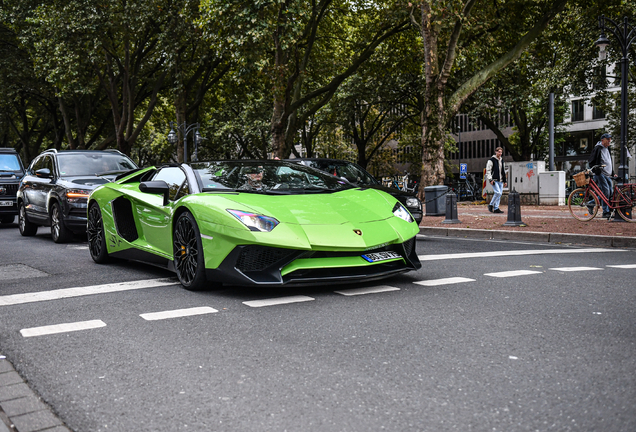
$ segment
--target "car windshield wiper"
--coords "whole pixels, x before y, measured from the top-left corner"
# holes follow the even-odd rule
[[[118,174],[130,171],[131,170],[128,169],[124,170],[113,170],[96,173],[94,174],[97,176],[106,176],[116,174]]]
[[[289,189],[292,191],[298,193],[332,193],[338,191],[333,189],[323,187],[315,186],[307,186],[309,187],[304,187]]]

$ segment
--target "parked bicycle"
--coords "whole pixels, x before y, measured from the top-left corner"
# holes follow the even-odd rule
[[[452,188],[453,192],[457,195],[459,201],[474,201],[481,198],[481,188],[478,184],[476,180],[475,175],[469,173],[464,181],[460,180],[455,183]]]
[[[636,184],[632,184],[614,185],[611,201],[606,197],[593,179],[592,169],[603,167],[605,165],[598,165],[589,169],[573,175],[575,181],[578,188],[572,191],[568,198],[568,204],[569,210],[574,218],[583,221],[588,221],[594,218],[598,212],[601,205],[601,199],[610,209],[612,214],[610,218],[617,212],[624,221],[631,222],[636,222],[632,217],[632,211],[634,206],[636,206]]]

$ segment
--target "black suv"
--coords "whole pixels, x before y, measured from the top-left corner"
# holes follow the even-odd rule
[[[383,191],[390,194],[400,201],[409,211],[418,224],[421,222],[423,214],[421,201],[411,192],[402,191],[398,189],[384,186],[369,173],[360,166],[351,162],[342,160],[325,158],[297,158],[288,160],[291,162],[297,162],[320,170],[345,179],[350,183]]]
[[[18,213],[17,201],[16,197],[20,181],[24,175],[24,168],[19,154],[13,148],[0,148],[0,222],[4,224],[9,224],[14,222],[15,217]]]
[[[74,233],[81,234],[87,231],[87,200],[92,190],[100,185],[113,180],[117,175],[137,168],[136,164],[124,154],[115,150],[96,151],[92,150],[68,150],[64,151],[46,150],[32,161],[20,185],[17,196],[18,203],[19,229],[22,236],[34,236],[39,225],[50,226],[53,240],[57,243],[67,242]]]

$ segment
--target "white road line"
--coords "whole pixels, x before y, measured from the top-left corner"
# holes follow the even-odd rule
[[[513,271],[508,271],[489,273],[484,274],[485,276],[498,277],[500,278],[511,277],[521,276],[533,274],[537,274],[542,273],[541,271],[525,270],[511,270]]]
[[[378,286],[374,287],[364,288],[349,289],[337,291],[333,292],[346,296],[352,296],[370,294],[386,292],[395,291],[401,290],[399,288],[388,286]]]
[[[30,337],[54,334],[70,332],[105,327],[106,325],[102,320],[92,320],[88,321],[52,325],[30,328],[19,330],[23,337]]]
[[[166,311],[149,313],[140,314],[140,317],[148,321],[159,320],[182,317],[215,313],[219,311],[210,307],[196,307],[194,308],[182,309]]]
[[[452,277],[450,278],[446,278],[433,280],[421,281],[417,281],[413,283],[424,286],[435,286],[460,283],[468,282],[472,282],[476,279],[472,279],[460,277]]]
[[[306,296],[287,296],[289,297],[284,297],[251,301],[242,302],[247,306],[256,308],[257,307],[261,307],[279,305],[293,303],[311,301],[316,299]]]
[[[90,295],[132,290],[158,287],[179,284],[175,280],[166,278],[160,279],[142,280],[110,284],[80,287],[28,293],[0,296],[0,306],[13,305],[60,299]]]
[[[490,252],[466,253],[446,254],[424,255],[417,256],[422,261],[445,260],[452,259],[477,258],[485,258],[507,256],[541,255],[548,254],[560,254],[583,253],[610,252],[626,251],[619,249],[588,248],[586,249],[555,249],[533,250],[492,251]]]
[[[636,264],[628,264],[624,265],[607,265],[607,267],[617,268],[624,269],[631,269],[636,268]]]
[[[599,270],[603,270],[603,268],[591,267],[563,267],[559,268],[551,268],[548,270],[552,270],[566,272],[584,271]]]

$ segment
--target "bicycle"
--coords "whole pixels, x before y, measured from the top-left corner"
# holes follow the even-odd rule
[[[605,165],[598,165],[573,175],[574,180],[579,187],[571,192],[568,198],[568,208],[574,218],[581,221],[588,221],[593,219],[596,215],[601,205],[599,198],[610,208],[612,214],[608,220],[612,218],[615,212],[619,214],[621,218],[627,222],[636,222],[636,219],[632,219],[632,211],[634,206],[636,206],[636,184],[632,184],[614,185],[612,199],[608,200],[593,179],[592,169],[603,167]]]

